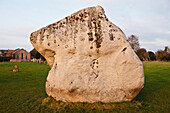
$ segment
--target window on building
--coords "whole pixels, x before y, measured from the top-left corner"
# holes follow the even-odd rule
[[[15,54],[12,55],[13,59],[17,59],[16,58]]]
[[[19,56],[17,54],[17,59],[19,59]]]
[[[27,55],[26,58],[27,60]]]
[[[21,59],[23,59],[23,53],[21,53]]]

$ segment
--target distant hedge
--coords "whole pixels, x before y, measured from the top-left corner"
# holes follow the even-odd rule
[[[11,58],[12,60],[12,57],[0,57],[0,62],[5,62],[10,61]]]

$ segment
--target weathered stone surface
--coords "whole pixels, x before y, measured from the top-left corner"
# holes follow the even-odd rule
[[[15,64],[13,71],[14,72],[19,72],[18,66],[16,65]]]
[[[125,37],[124,33],[118,27],[108,20],[104,13],[103,7],[98,6],[96,7],[92,7],[81,10],[57,22],[40,29],[40,30],[33,32],[30,37],[31,42],[35,49],[43,55],[46,59],[51,68],[47,78],[46,87],[46,91],[48,95],[53,97],[57,100],[76,102],[78,101],[83,102],[95,102],[99,101],[106,102],[111,102],[130,101],[140,92],[144,85],[144,78],[143,67],[142,63],[131,48]]]

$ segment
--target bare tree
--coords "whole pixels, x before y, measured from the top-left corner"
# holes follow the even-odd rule
[[[140,49],[139,41],[137,36],[133,35],[132,35],[128,37],[128,41],[130,44],[132,48],[136,53],[138,49]]]
[[[141,61],[148,61],[148,56],[149,58],[148,51],[147,53],[146,49],[142,48],[140,49],[138,49],[136,53]]]
[[[166,45],[164,50],[159,50],[155,53],[157,60],[162,61],[170,61],[170,50],[168,46],[167,47]]]
[[[170,50],[168,46],[165,46],[165,47],[164,51],[168,53],[170,53]]]
[[[152,61],[156,60],[156,57],[154,53],[155,52],[149,51],[148,50],[149,60]]]
[[[158,50],[155,54],[156,55],[156,59],[159,61],[166,61],[167,52],[162,50]]]

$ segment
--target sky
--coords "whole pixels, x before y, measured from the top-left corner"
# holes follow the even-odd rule
[[[75,12],[84,8],[100,5],[104,8],[106,15],[111,22],[120,27],[127,37],[133,34],[139,37],[140,47],[148,50],[146,51],[152,51],[156,52],[159,48],[163,50],[165,46],[170,46],[170,0],[0,0],[0,49],[10,49],[23,48],[29,51],[33,49],[33,47],[30,42],[29,38],[31,33],[37,30],[50,24],[58,21],[70,15]]]

